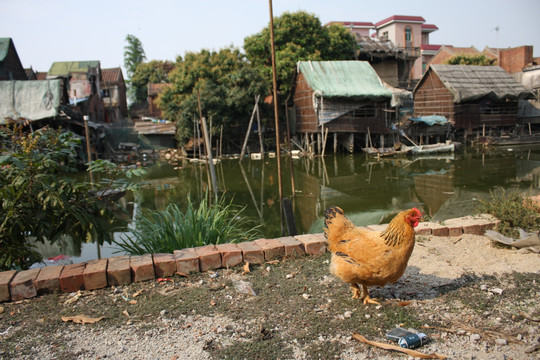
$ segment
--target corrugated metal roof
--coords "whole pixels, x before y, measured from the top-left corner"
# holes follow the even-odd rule
[[[61,102],[62,88],[62,81],[58,79],[41,81],[37,80],[33,81],[28,80],[24,81],[0,81],[0,124],[4,124],[6,118],[19,119],[25,119],[33,121],[56,116]]]
[[[366,61],[300,61],[298,64],[298,69],[304,76],[308,84],[315,92],[315,96],[330,97],[346,97],[364,100],[379,101],[391,99],[392,95],[391,91],[386,88],[371,65]]]
[[[527,98],[531,96],[531,92],[518,82],[509,74],[505,70],[498,66],[449,65],[441,65],[435,64],[430,67],[413,92],[417,92],[416,91],[430,71],[434,71],[445,86],[454,95],[454,103],[459,103],[467,101],[471,101],[486,97],[498,99],[508,99]]]
[[[11,42],[11,38],[0,38],[0,61],[4,61],[8,53],[10,44]]]
[[[100,62],[96,60],[92,61],[82,61],[60,62],[54,62],[48,72],[48,76],[66,76],[73,73],[88,73],[90,68],[100,68]]]

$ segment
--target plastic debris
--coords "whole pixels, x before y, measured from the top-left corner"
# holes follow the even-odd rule
[[[252,295],[252,296],[256,296],[256,294],[252,287],[250,282],[247,282],[242,280],[238,280],[233,282],[235,288],[238,293]]]

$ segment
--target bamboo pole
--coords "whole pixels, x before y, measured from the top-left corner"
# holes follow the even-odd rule
[[[264,146],[262,130],[260,118],[260,115],[258,102],[256,99],[256,115],[258,130],[258,134],[260,146],[260,151],[262,159],[264,159]]]
[[[244,157],[247,144],[251,130],[253,121],[258,107],[258,103],[260,95],[257,95],[256,100],[255,98],[255,103],[249,122],[248,127],[242,148],[239,161],[240,160],[241,162],[243,158]]]
[[[277,78],[276,63],[275,48],[274,35],[273,12],[272,0],[269,0],[270,29],[271,50],[272,60],[273,88],[274,111],[275,123],[276,151],[277,164],[278,178],[279,198],[280,202],[280,211],[281,229],[283,234],[284,230],[283,225],[283,191],[282,184],[281,161],[280,141],[279,128],[279,122],[277,88]]]

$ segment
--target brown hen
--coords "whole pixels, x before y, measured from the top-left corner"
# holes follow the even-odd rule
[[[360,298],[366,303],[379,303],[369,297],[368,287],[375,286],[383,286],[388,283],[394,283],[403,275],[415,244],[415,234],[414,230],[422,216],[421,212],[415,208],[400,212],[395,216],[383,232],[370,230],[366,228],[356,227],[344,214],[342,209],[338,207],[331,207],[325,211],[325,234],[328,240],[329,249],[332,253],[330,272],[345,282],[349,283],[353,292],[353,298]],[[359,285],[363,286],[361,292]]]

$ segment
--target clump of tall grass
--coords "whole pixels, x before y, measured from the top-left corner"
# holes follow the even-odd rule
[[[260,227],[254,220],[242,214],[245,209],[226,201],[223,195],[216,204],[210,205],[205,197],[197,208],[188,197],[188,205],[185,213],[175,204],[169,204],[165,210],[148,210],[136,220],[136,228],[131,231],[132,235],[124,235],[121,240],[114,243],[124,252],[133,255],[140,255],[150,253],[171,253],[175,250],[211,244],[229,243],[249,241],[260,237]]]
[[[491,214],[500,220],[497,231],[506,236],[519,238],[518,228],[531,232],[536,231],[540,228],[540,217],[531,199],[525,197],[516,190],[512,190],[508,191],[502,188],[490,191],[490,198],[486,200],[481,200],[477,209],[478,212]]]

